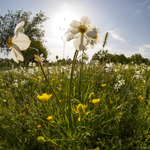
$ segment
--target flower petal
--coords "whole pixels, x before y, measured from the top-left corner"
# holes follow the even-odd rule
[[[70,23],[69,30],[70,32],[75,34],[78,33],[78,28],[80,25],[80,23],[78,21],[74,20]]]
[[[15,62],[19,63],[19,59],[20,61],[24,61],[24,58],[22,54],[16,45],[13,44],[11,47],[12,51],[11,49],[11,56]]]
[[[13,43],[18,46],[20,50],[26,50],[30,45],[31,41],[28,37],[28,36],[23,33],[21,33],[19,32],[16,38],[12,38],[12,43]]]
[[[66,37],[66,41],[69,41],[75,38],[78,38],[80,34],[81,33],[77,33],[75,34],[69,33]]]
[[[81,21],[81,25],[86,25],[84,26],[89,27],[91,22],[89,18],[85,16],[82,17],[80,23]]]
[[[94,25],[90,25],[87,30],[86,34],[87,36],[93,38],[91,37],[96,37],[97,33],[97,30],[95,26]]]
[[[20,33],[18,32],[22,32],[23,34],[24,30],[23,27],[25,23],[23,20],[22,23],[21,21],[18,25],[17,23],[17,26],[15,27],[14,34]]]
[[[80,50],[86,50],[87,48],[86,47],[88,43],[88,41],[83,35],[82,37],[82,33],[78,38],[75,39],[73,44],[74,44],[75,49]]]

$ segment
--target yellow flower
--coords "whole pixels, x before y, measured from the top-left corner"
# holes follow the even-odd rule
[[[52,120],[53,117],[51,116],[47,117],[49,118],[45,118],[48,120]]]
[[[96,148],[92,149],[94,150],[100,150],[100,148],[98,147]]]
[[[101,87],[105,87],[106,85],[107,84],[102,84]]]
[[[42,125],[38,125],[37,127],[39,131],[41,127],[41,126]]]
[[[81,115],[79,114],[83,114],[83,113],[87,115],[88,114],[92,111],[85,112],[85,110],[87,107],[87,105],[84,105],[80,103],[81,104],[79,104],[75,107],[74,105],[72,109],[74,110],[72,111],[76,111],[74,112],[79,113],[78,121],[81,121]]]
[[[4,104],[7,100],[3,100]]]
[[[36,97],[44,102],[44,106],[45,105],[49,102],[48,101],[52,96],[52,94],[48,95],[46,94],[48,93],[44,93],[41,95],[39,95]]]
[[[113,101],[110,101],[110,103],[113,103]]]
[[[101,99],[93,99],[92,102],[93,104],[97,105],[100,100]]]
[[[140,95],[137,97],[141,100],[143,100],[143,99],[142,95]]]
[[[85,110],[87,107],[87,105],[79,104],[78,105],[76,108],[77,108],[76,114],[77,113],[81,114],[85,112]]]
[[[44,144],[46,141],[44,137],[43,136],[39,136],[37,139],[40,143]]]
[[[48,116],[50,117],[46,118],[49,122],[50,120],[50,123],[55,123],[55,121],[54,121],[52,116]]]

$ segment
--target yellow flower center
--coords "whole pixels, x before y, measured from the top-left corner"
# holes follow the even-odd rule
[[[81,33],[85,33],[87,31],[87,27],[83,25],[82,25],[78,27],[78,31]]]
[[[97,39],[98,36],[96,35],[97,36],[93,37],[93,39]]]
[[[8,39],[7,47],[9,48],[12,44],[12,38],[10,36]]]

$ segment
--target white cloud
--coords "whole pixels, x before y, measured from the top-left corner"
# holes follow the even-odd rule
[[[114,29],[114,31],[112,30],[110,31],[108,31],[113,38],[124,42],[127,41],[121,37],[120,36]]]
[[[148,58],[150,58],[150,44],[148,45],[149,44],[144,44],[140,46],[136,49],[138,49],[138,53],[140,53],[143,57]]]
[[[142,10],[138,10],[134,13],[137,14],[142,12]]]
[[[144,5],[148,3],[149,1],[150,3],[150,0],[146,0],[145,2],[138,4],[138,6]]]

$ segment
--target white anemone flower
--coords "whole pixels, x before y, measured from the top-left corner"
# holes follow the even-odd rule
[[[100,31],[97,27],[96,30],[97,33],[96,36],[91,38],[92,40],[90,42],[90,47],[93,49],[95,45],[99,44],[101,39],[100,35]],[[92,27],[92,26],[91,25],[91,27]]]
[[[79,22],[75,20],[73,20],[70,24],[69,29],[70,33],[67,35],[66,40],[68,41],[74,39],[74,44],[73,42],[75,49],[80,50],[85,50],[87,49],[86,45],[87,46],[91,40],[90,38],[92,38],[96,36],[97,34],[96,27],[92,25],[91,26],[91,22],[89,18],[85,16],[83,16],[80,21],[81,22]]]
[[[24,21],[20,22],[15,28],[14,32],[14,36],[12,38],[10,37],[9,37],[7,45],[7,47],[11,49],[11,56],[14,60],[15,62],[19,63],[19,59],[21,61],[24,61],[24,58],[21,52],[20,53],[20,49],[22,51],[27,49],[30,45],[31,41],[28,36],[23,33],[24,32],[24,28],[23,27],[25,23]]]

